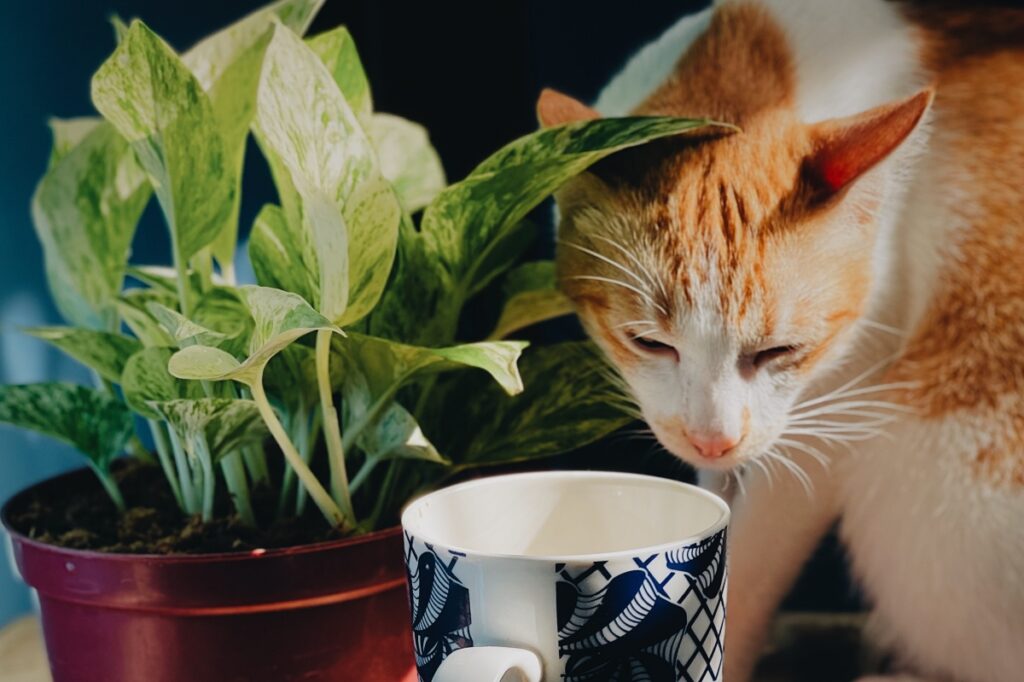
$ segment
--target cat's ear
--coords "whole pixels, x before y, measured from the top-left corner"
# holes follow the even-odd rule
[[[902,101],[883,105],[853,116],[814,124],[811,131],[814,147],[806,162],[806,168],[812,182],[826,194],[837,194],[891,154],[913,131],[921,120],[933,100],[934,92],[930,87]]]
[[[601,118],[599,113],[581,102],[569,96],[549,88],[545,88],[540,95],[536,106],[538,119],[542,127],[550,127],[573,122],[591,120]]]

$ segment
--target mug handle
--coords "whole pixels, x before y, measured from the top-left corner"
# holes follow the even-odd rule
[[[447,656],[436,671],[433,682],[542,682],[542,667],[540,658],[530,650],[518,648],[491,646],[473,646],[456,650]],[[518,676],[506,677],[513,672],[519,672]]]

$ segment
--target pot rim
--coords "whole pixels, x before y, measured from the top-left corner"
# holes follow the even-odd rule
[[[401,524],[361,535],[287,547],[248,550],[244,551],[197,554],[122,553],[68,548],[32,539],[12,526],[9,516],[12,507],[25,496],[38,487],[92,472],[86,467],[81,467],[45,479],[20,490],[9,498],[0,508],[0,523],[9,535],[11,542],[18,542],[32,547],[36,550],[57,555],[117,563],[129,563],[143,561],[148,563],[175,564],[193,564],[259,560],[264,560],[275,557],[302,555],[364,544],[402,534]]]

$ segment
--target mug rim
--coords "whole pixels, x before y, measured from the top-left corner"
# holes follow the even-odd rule
[[[632,557],[639,553],[660,553],[682,546],[694,544],[713,536],[728,526],[731,518],[731,509],[724,499],[714,493],[692,484],[652,475],[609,471],[540,471],[489,476],[438,489],[413,500],[403,509],[400,522],[403,530],[422,542],[462,553],[468,557],[552,563],[592,562]],[[524,479],[543,478],[637,480],[675,488],[704,499],[718,509],[720,514],[717,520],[697,533],[668,542],[655,545],[645,545],[622,550],[581,554],[526,555],[513,553],[484,551],[451,544],[422,533],[413,533],[409,528],[410,514],[431,497],[510,479]]]

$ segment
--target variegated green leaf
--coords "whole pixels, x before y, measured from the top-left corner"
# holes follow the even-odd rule
[[[287,29],[278,26],[266,53],[258,97],[254,128],[277,182],[287,225],[303,256],[296,265],[313,268],[308,277],[318,283],[317,297],[312,301],[318,310],[337,324],[347,324],[363,318],[375,305],[388,278],[394,254],[401,209],[393,189],[380,172],[372,144],[319,56]],[[296,101],[306,103],[301,107],[293,106]]]
[[[133,433],[133,421],[131,413],[121,401],[103,392],[85,387],[61,383],[40,383],[38,384],[0,386],[0,421],[44,434],[69,444],[85,455],[98,470],[106,472],[112,460],[122,452]]]
[[[151,402],[150,407],[159,414],[175,431],[179,439],[192,458],[199,458],[203,455],[196,450],[206,444],[214,461],[233,452],[243,445],[262,442],[268,433],[255,403],[251,400],[203,398]]]
[[[511,396],[524,390],[516,363],[527,343],[520,341],[503,341],[472,343],[443,348],[429,348],[406,345],[375,337],[350,332],[344,338],[334,338],[333,347],[339,353],[346,368],[357,368],[365,377],[371,392],[376,396],[393,395],[394,391],[414,376],[425,371],[434,372],[445,371],[463,366],[479,368],[485,371]]]
[[[182,56],[182,60],[196,77],[204,90],[209,91],[221,80],[225,72],[233,66],[240,55],[260,40],[263,35],[276,19],[300,36],[304,34],[325,0],[281,0],[265,6],[198,42]]]
[[[201,296],[192,313],[192,318],[196,323],[221,334],[224,338],[215,345],[239,357],[247,354],[253,330],[253,318],[234,287],[215,286]]]
[[[25,329],[26,333],[48,342],[79,362],[95,371],[103,378],[114,383],[119,383],[125,364],[132,355],[143,347],[138,340],[119,334],[69,327],[36,327]]]
[[[124,291],[117,303],[117,310],[125,324],[142,344],[147,347],[164,347],[176,345],[171,336],[150,313],[147,306],[154,302],[169,307],[176,305],[177,300],[175,294],[161,289],[130,288]]]
[[[104,121],[99,117],[78,117],[67,119],[51,118],[48,123],[52,133],[53,143],[49,165],[51,169],[64,157],[76,147]]]
[[[232,160],[228,158],[210,100],[197,79],[166,44],[140,21],[134,20],[124,40],[93,77],[92,96],[95,106],[130,143],[153,185],[171,231],[173,249],[182,267],[193,255],[213,241],[232,210],[236,184]]]
[[[366,121],[372,112],[372,100],[370,87],[353,39],[346,27],[340,26],[334,29],[307,39],[306,42],[322,61],[333,78],[350,107],[360,121]]]
[[[605,362],[590,344],[573,342],[541,347],[525,355],[521,363],[526,390],[520,395],[509,398],[471,372],[453,375],[438,392],[435,400],[437,420],[431,433],[441,448],[459,468],[506,463],[553,455],[577,448],[603,437],[629,423],[632,419],[621,409],[622,395],[608,380]]]
[[[381,319],[370,325],[377,334],[430,345],[447,344],[454,336],[459,312],[467,296],[498,274],[495,263],[511,264],[508,258],[496,258],[495,250],[509,248],[508,234],[517,229],[525,215],[565,182],[612,153],[663,137],[680,134],[715,124],[705,120],[649,117],[601,119],[545,129],[515,140],[488,158],[463,180],[447,187],[425,210],[415,244],[402,246],[409,252],[422,251],[423,255],[406,257],[438,262],[449,277],[432,281],[417,272],[396,273],[381,304]],[[408,308],[403,302],[410,299],[433,301],[435,306]]]
[[[186,379],[223,380],[231,379],[250,384],[259,379],[267,363],[281,350],[302,336],[318,329],[328,329],[338,333],[342,332],[298,295],[266,287],[246,286],[238,291],[255,320],[248,359],[241,363],[228,353],[210,347],[196,346],[182,349],[171,358],[168,370],[175,376]]]
[[[490,338],[504,338],[514,332],[537,323],[569,314],[573,311],[571,301],[556,288],[555,266],[553,261],[537,261],[524,264],[509,272],[505,282],[504,290],[506,299],[501,315]]]
[[[235,173],[236,186],[231,211],[211,247],[212,253],[231,280],[236,242],[241,191],[240,184],[247,134],[255,109],[255,97],[265,49],[270,37],[274,20],[278,20],[299,35],[304,33],[324,0],[283,0],[264,7],[199,42],[182,56],[182,61],[190,69],[210,98],[227,153]]]
[[[258,284],[295,293],[310,301],[316,300],[320,284],[316,276],[319,267],[316,261],[308,262],[303,260],[314,256],[315,248],[311,245],[303,245],[302,238],[309,235],[304,231],[293,231],[289,227],[281,207],[270,204],[263,206],[254,223],[250,237],[248,251]]]
[[[54,123],[55,144],[50,168],[37,187],[32,199],[32,218],[44,252],[47,278],[52,296],[63,317],[75,326],[110,330],[116,298],[123,282],[130,245],[140,216],[149,197],[151,189],[130,148],[110,124],[74,123]]]
[[[413,213],[427,206],[446,186],[444,170],[437,152],[430,143],[427,131],[424,127],[406,119],[389,114],[375,113],[365,124],[377,152],[382,173],[392,184],[405,211]]]
[[[180,399],[195,399],[203,397],[204,393],[200,384],[175,378],[167,370],[168,363],[174,351],[170,348],[154,348],[142,349],[130,357],[126,364],[120,380],[125,400],[130,407],[144,417],[151,419],[159,419],[161,415],[148,404],[151,402],[163,402]]]
[[[214,347],[196,345],[187,347],[176,352],[170,359],[168,363],[168,371],[174,376],[182,379],[197,380],[219,380],[236,379],[244,383],[254,380],[259,376],[243,366],[233,355]]]
[[[216,345],[225,338],[225,335],[193,322],[176,311],[158,303],[148,303],[147,308],[150,313],[168,333],[179,347],[193,344],[208,345]]]
[[[362,430],[355,442],[368,458],[377,460],[396,459],[418,459],[442,463],[447,462],[425,435],[413,416],[396,401],[379,410],[379,415]],[[366,379],[358,368],[352,367],[345,374],[342,387],[345,424],[357,424],[370,418],[371,411],[375,409],[375,398]]]

